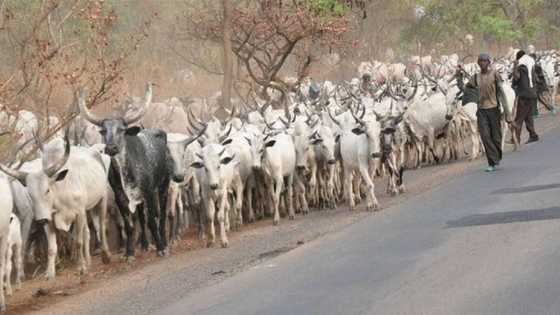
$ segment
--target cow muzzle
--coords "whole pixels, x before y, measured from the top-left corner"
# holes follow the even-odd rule
[[[450,114],[446,114],[445,119],[448,120],[448,121],[453,119],[453,116]]]
[[[326,162],[330,165],[332,165],[336,164],[336,160],[334,159],[330,159]]]
[[[214,184],[210,184],[210,188],[213,190],[219,189],[218,188],[218,184],[216,183]]]
[[[382,153],[380,152],[376,152],[371,154],[371,158],[380,158],[382,157]]]
[[[119,149],[117,145],[106,145],[105,149],[105,153],[110,156],[114,156],[119,153]]]
[[[179,183],[183,182],[185,177],[184,174],[177,174],[173,175],[173,181],[177,183]]]
[[[40,226],[42,226],[46,225],[49,221],[48,219],[38,219],[40,220],[35,220],[36,224]]]

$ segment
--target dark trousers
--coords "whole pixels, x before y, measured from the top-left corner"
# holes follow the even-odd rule
[[[517,108],[515,120],[516,129],[516,137],[520,140],[521,131],[524,121],[528,132],[531,139],[538,138],[538,136],[534,128],[533,112],[537,106],[537,99],[522,98],[520,96],[517,100]]]
[[[501,113],[497,107],[490,109],[478,109],[477,113],[478,127],[481,138],[485,149],[489,166],[497,166],[502,158],[502,149],[501,145],[502,141],[501,122]]]

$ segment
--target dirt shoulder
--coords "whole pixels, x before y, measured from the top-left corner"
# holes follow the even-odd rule
[[[93,265],[89,274],[81,277],[75,273],[75,268],[71,267],[59,273],[55,281],[50,282],[40,279],[26,281],[21,289],[8,299],[8,314],[26,314],[38,312],[44,314],[148,314],[164,305],[171,303],[201,288],[213,285],[235,274],[253,267],[302,244],[310,242],[326,234],[342,230],[363,218],[375,214],[366,212],[360,206],[358,211],[350,212],[346,206],[340,206],[335,210],[313,211],[307,216],[297,216],[293,222],[283,218],[279,226],[273,226],[271,220],[264,220],[257,223],[244,226],[241,230],[230,233],[230,247],[226,249],[216,248],[206,249],[191,233],[172,248],[170,257],[158,259],[153,251],[146,253],[137,250],[137,261],[132,265],[120,261],[118,252],[113,254],[113,262],[109,265],[103,265],[98,257],[94,257]],[[472,162],[463,161],[409,171],[405,172],[405,182],[408,190],[406,194],[396,197],[389,197],[384,192],[386,180],[376,180],[376,192],[384,211],[391,211],[391,207],[448,182],[454,178],[468,172],[479,172],[485,162],[480,159]],[[542,134],[558,125],[558,117],[546,115],[536,121],[537,130]],[[520,150],[528,150],[531,146],[523,146]]]

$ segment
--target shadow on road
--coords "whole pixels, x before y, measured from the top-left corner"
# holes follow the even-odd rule
[[[538,209],[503,212],[484,214],[479,214],[467,216],[456,220],[446,222],[448,228],[475,226],[512,223],[519,222],[524,222],[545,220],[560,219],[560,207],[552,207],[550,208]]]
[[[554,184],[539,185],[520,187],[510,188],[506,188],[494,191],[490,194],[512,194],[521,193],[532,192],[542,190],[546,190],[551,189],[560,188],[560,183],[556,183]]]

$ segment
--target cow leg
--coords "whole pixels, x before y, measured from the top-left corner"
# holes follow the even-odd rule
[[[355,204],[353,184],[353,172],[349,169],[345,168],[344,171],[344,180],[345,184],[343,186],[344,193],[346,197],[346,199],[349,204],[349,208],[351,211],[355,210]]]
[[[83,245],[83,249],[86,265],[89,268],[91,265],[90,244],[90,231],[89,227],[87,223],[87,217],[83,219],[86,220],[85,223],[83,231],[83,240],[84,244]]]
[[[364,181],[367,188],[367,196],[368,194],[367,203],[367,210],[370,211],[375,211],[379,209],[379,205],[374,192],[374,184],[369,175],[367,167],[360,167],[359,171],[361,175],[363,181]]]
[[[84,253],[85,252],[84,247],[85,232],[87,227],[87,219],[82,214],[78,214],[76,218],[75,225],[76,233],[76,237],[75,241],[77,246],[79,269],[80,274],[83,275],[87,273],[87,262]]]
[[[178,217],[176,212],[177,210],[177,200],[179,196],[180,191],[178,185],[174,183],[172,183],[169,188],[168,203],[167,207],[169,215],[169,237],[171,244],[176,240],[177,234]]]
[[[307,200],[306,193],[306,189],[304,179],[304,175],[300,174],[297,174],[297,180],[296,180],[298,187],[299,194],[301,199],[301,206],[302,214],[307,215],[309,212],[309,206]],[[294,175],[290,175],[291,179],[288,180],[288,189],[292,189],[293,185],[292,184]],[[295,214],[293,210],[293,208],[289,213],[289,219],[293,220],[294,218],[295,220]]]
[[[7,296],[11,296],[12,294],[11,280],[12,266],[12,256],[13,252],[12,247],[9,243],[5,254],[6,255],[4,269],[5,267],[5,281],[4,285],[5,289],[5,292]]]
[[[48,252],[47,260],[46,277],[49,280],[53,280],[55,277],[55,262],[57,254],[57,249],[56,234],[54,228],[53,222],[48,222],[43,226],[47,238]]]
[[[16,289],[20,289],[21,287],[21,283],[24,278],[23,254],[23,242],[17,241],[19,242],[16,242],[14,247],[15,253],[15,266],[17,270],[16,273]]]
[[[253,207],[253,202],[252,198],[253,198],[254,177],[251,175],[248,180],[248,182],[245,188],[246,194],[245,198],[247,206],[248,212],[248,221],[250,222],[254,222],[255,220],[255,215]]]
[[[104,197],[97,206],[99,213],[100,224],[99,225],[99,231],[101,242],[102,256],[102,260],[104,264],[109,264],[111,259],[110,257],[110,253],[107,238],[107,214],[108,210],[107,205],[107,197]]]
[[[214,224],[215,212],[215,203],[214,199],[209,199],[211,200],[207,200],[206,211],[207,225],[208,231],[210,235],[210,239],[208,240],[207,247],[212,247],[215,241],[215,228]]]
[[[163,185],[159,187],[159,192],[158,196],[159,204],[158,203],[159,208],[157,213],[159,213],[159,220],[160,218],[159,226],[160,250],[161,251],[160,255],[166,256],[168,255],[167,248],[168,244],[166,232],[168,212],[167,211],[167,202],[168,194],[170,183],[170,181],[166,181]]]
[[[6,253],[8,245],[7,235],[6,235],[0,239],[0,312],[4,312],[6,310],[4,287],[5,272],[6,260]]]
[[[295,210],[293,202],[293,189],[294,185],[293,184],[295,175],[292,172],[287,178],[287,203],[288,211],[289,215],[291,215],[295,218]],[[309,209],[304,195],[304,204],[303,206],[307,214],[309,211]]]
[[[274,209],[273,224],[278,226],[280,218],[279,208],[280,198],[283,186],[283,178],[281,174],[277,176],[278,177],[274,180],[273,191],[273,197]]]
[[[140,226],[140,237],[139,241],[141,245],[142,250],[147,251],[148,251],[149,247],[149,244],[146,233],[146,213],[145,208],[150,206],[147,202],[137,205],[137,209],[136,212],[138,217],[138,221]],[[154,231],[151,231],[153,239],[155,240],[155,235],[153,235]],[[150,198],[154,198],[152,195]]]
[[[244,188],[243,182],[239,176],[236,176],[236,179],[234,183],[235,187],[235,209],[237,217],[236,228],[241,228],[239,227],[243,225],[243,215],[242,210],[243,206]]]
[[[156,195],[153,191],[146,194],[145,193],[147,219],[148,223],[148,227],[153,239],[156,246],[157,254],[159,257],[165,256],[165,247],[163,244],[161,237],[160,230],[158,227],[158,223],[156,219],[158,215],[158,210],[157,212],[158,205]],[[165,187],[166,190],[169,187]]]
[[[221,244],[222,248],[227,248],[229,244],[229,242],[227,236],[225,222],[227,219],[228,213],[226,213],[226,209],[228,202],[228,194],[226,189],[222,189],[224,190],[221,197],[219,201],[219,205],[217,215],[217,219],[219,224],[220,230],[220,234]]]

